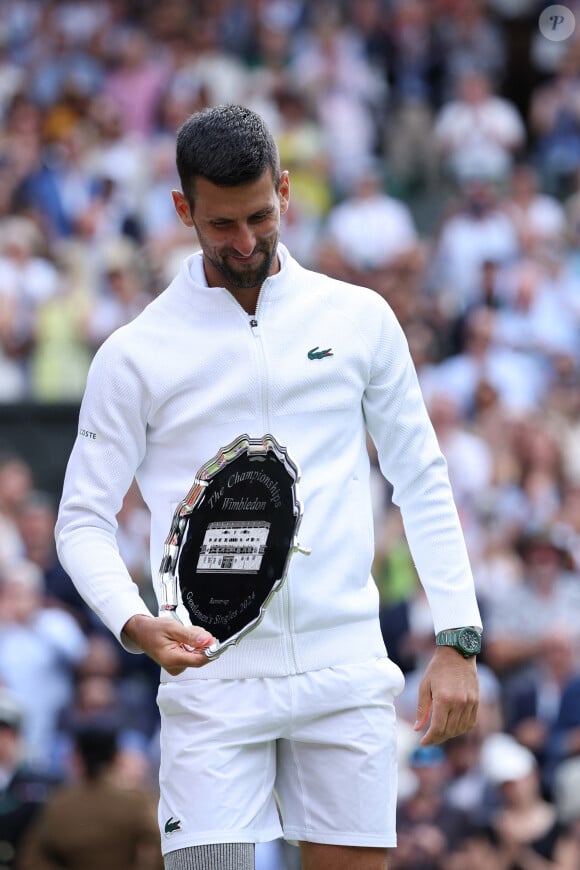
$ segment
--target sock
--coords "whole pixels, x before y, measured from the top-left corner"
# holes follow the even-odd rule
[[[173,851],[164,856],[165,870],[255,870],[254,843],[219,843],[193,846]]]

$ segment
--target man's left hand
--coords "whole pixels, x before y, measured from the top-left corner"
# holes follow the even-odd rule
[[[439,744],[450,738],[457,736],[473,728],[476,722],[479,702],[479,686],[475,657],[466,659],[456,649],[449,647],[442,646],[437,647],[420,683],[415,730],[420,731],[428,727],[420,741],[421,745]]]

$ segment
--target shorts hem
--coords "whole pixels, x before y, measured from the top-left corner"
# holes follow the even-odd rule
[[[170,852],[194,846],[224,843],[254,843],[265,842],[281,838],[283,834],[279,827],[264,830],[220,831],[210,831],[185,835],[162,841],[161,846],[162,855],[166,855]]]
[[[284,839],[296,846],[301,842],[308,842],[331,845],[354,846],[377,848],[394,848],[397,844],[397,837],[395,833],[391,834],[386,833],[374,835],[357,832],[300,830],[295,828],[284,828]]]

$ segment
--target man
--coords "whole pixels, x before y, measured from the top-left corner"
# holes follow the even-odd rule
[[[58,548],[63,564],[89,603],[128,649],[144,651],[162,666],[159,699],[161,715],[160,821],[166,870],[253,868],[253,843],[280,837],[300,843],[303,870],[385,870],[387,847],[395,845],[396,741],[393,700],[404,684],[400,670],[387,658],[378,618],[378,591],[370,575],[373,547],[366,429],[375,441],[382,468],[401,507],[413,556],[430,596],[436,631],[481,625],[468,560],[442,456],[427,415],[401,328],[379,294],[303,270],[279,241],[280,219],[289,206],[289,172],[281,171],[275,141],[260,117],[242,106],[222,106],[193,115],[177,134],[177,165],[183,190],[172,194],[181,223],[195,231],[202,251],[185,260],[176,279],[139,317],[109,338],[94,360],[80,414],[80,428],[67,471],[57,529]],[[134,474],[152,515],[152,565],[158,567],[175,507],[186,496],[198,468],[243,432],[254,438],[270,432],[301,468],[302,538],[312,551],[308,557],[297,555],[257,629],[208,663],[204,650],[215,641],[207,630],[151,615],[121,561],[115,545],[115,516]],[[438,646],[421,685],[416,726],[425,744],[437,743],[471,728],[475,721],[478,697],[475,660],[450,646]],[[456,643],[448,633],[439,642]]]
[[[106,867],[128,870],[160,870],[163,866],[159,845],[159,832],[156,821],[154,793],[151,789],[127,783],[119,763],[119,726],[114,716],[96,715],[74,728],[74,746],[70,761],[73,775],[50,794],[24,839],[19,855],[18,870],[61,870],[65,868],[82,868],[86,870],[101,870]]]

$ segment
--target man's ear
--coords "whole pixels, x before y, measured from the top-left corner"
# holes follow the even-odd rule
[[[185,226],[190,228],[194,226],[190,205],[182,192],[178,190],[172,190],[172,197],[175,209],[180,220]]]
[[[285,170],[281,173],[278,192],[279,192],[280,202],[280,210],[281,214],[285,214],[289,206],[290,190],[289,172]]]

